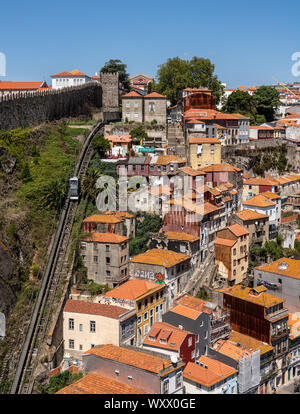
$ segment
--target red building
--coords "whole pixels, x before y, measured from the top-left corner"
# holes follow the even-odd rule
[[[184,329],[177,328],[170,324],[165,322],[156,322],[152,327],[150,331],[144,341],[143,346],[144,348],[162,353],[170,353],[170,355],[177,355],[185,364],[188,362],[195,361],[195,351],[196,335],[188,331],[182,330]]]

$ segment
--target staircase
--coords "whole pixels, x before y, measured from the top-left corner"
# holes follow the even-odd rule
[[[173,124],[168,124],[167,134],[168,144],[168,154],[173,154],[179,156],[177,157],[186,158],[187,157],[186,150],[185,140],[182,128],[179,125],[179,123],[175,123]]]
[[[217,266],[215,263],[215,258],[214,253],[210,252],[209,253],[204,262],[200,264],[200,266],[196,268],[193,275],[189,280],[186,286],[182,292],[194,296],[196,295],[202,286],[209,287],[217,272]]]

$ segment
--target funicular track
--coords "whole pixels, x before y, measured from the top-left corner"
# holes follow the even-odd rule
[[[68,196],[59,223],[46,267],[33,313],[32,314],[27,332],[15,373],[10,392],[12,394],[31,394],[33,389],[35,377],[35,370],[38,364],[50,320],[56,292],[59,285],[66,278],[68,270],[68,259],[67,254],[73,223],[78,205],[78,201],[70,201]],[[105,122],[98,122],[88,136],[84,144],[73,174],[80,179],[85,175],[88,166],[93,152],[91,143],[94,136],[104,129]]]

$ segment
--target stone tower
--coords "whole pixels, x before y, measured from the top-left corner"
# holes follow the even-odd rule
[[[103,112],[119,112],[119,73],[100,73],[100,81],[102,88],[102,106]]]

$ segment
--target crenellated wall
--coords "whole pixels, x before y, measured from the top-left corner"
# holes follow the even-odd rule
[[[77,115],[83,112],[86,105],[102,108],[105,120],[114,120],[118,118],[119,102],[119,87],[118,74],[108,73],[101,74],[101,83],[95,82],[90,82],[84,85],[56,90],[50,89],[43,91],[17,92],[6,96],[0,97],[0,129],[7,130],[18,128],[24,128],[37,125],[47,121],[51,121],[65,117]]]

